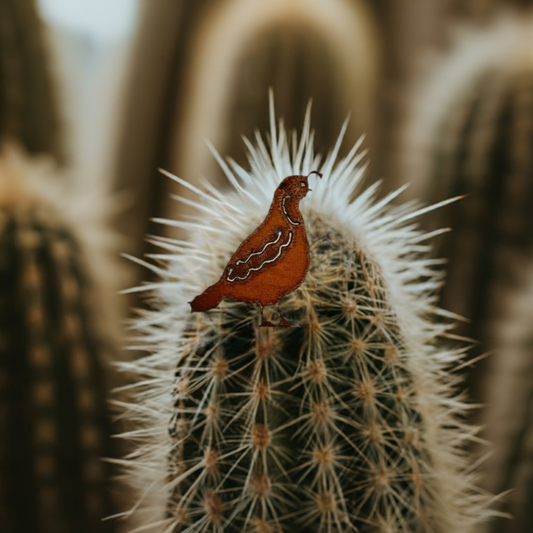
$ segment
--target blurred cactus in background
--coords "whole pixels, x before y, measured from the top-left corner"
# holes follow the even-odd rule
[[[406,138],[404,159],[409,159],[405,177],[412,176],[417,195],[431,201],[452,195],[470,195],[448,210],[434,215],[433,226],[450,225],[454,230],[453,239],[446,238],[441,251],[451,262],[441,301],[443,306],[468,318],[471,324],[464,329],[470,337],[486,339],[487,332],[483,326],[497,307],[497,296],[508,292],[522,282],[520,274],[528,264],[533,236],[533,217],[530,206],[533,195],[533,158],[530,148],[533,138],[533,56],[530,51],[533,40],[533,20],[524,21],[508,17],[488,29],[465,32],[453,51],[443,57],[426,84],[414,97],[418,100]]]
[[[428,209],[416,210],[411,203],[394,208],[391,203],[401,190],[377,201],[375,185],[361,192],[358,186],[364,170],[357,144],[345,158],[337,159],[343,135],[325,160],[314,154],[308,114],[301,139],[289,145],[287,132],[271,118],[270,150],[258,135],[255,145],[248,143],[250,172],[215,155],[234,189],[225,195],[206,185],[207,193],[175,177],[184,187],[193,188],[201,198],[195,220],[165,222],[189,230],[187,243],[158,237],[154,240],[164,251],[150,268],[163,278],[159,283],[134,290],[150,290],[151,311],[143,311],[136,323],[139,336],[136,346],[145,348],[148,355],[123,367],[139,374],[136,395],[128,407],[129,417],[139,428],[123,436],[137,445],[125,464],[141,499],[132,511],[139,530],[157,532],[338,532],[470,532],[489,515],[488,498],[474,487],[475,472],[462,448],[476,432],[462,421],[466,406],[456,392],[460,381],[453,371],[463,356],[463,350],[438,346],[452,325],[430,319],[441,313],[433,305],[441,277],[427,256],[429,235],[418,231],[411,221]],[[224,302],[213,312],[191,315],[187,301],[218,278],[230,255],[266,215],[275,189],[285,176],[308,173],[318,169],[324,176],[301,205],[311,247],[311,267],[305,283],[282,303],[284,315],[300,327],[272,329],[258,328],[259,310],[247,305]]]
[[[34,0],[0,0],[0,143],[8,139],[16,139],[29,153],[48,153],[60,158],[62,154],[60,146],[58,118],[54,91],[49,76],[49,66],[44,46],[44,31],[36,9]]]
[[[530,260],[533,242],[533,213],[531,209],[533,196],[533,62],[531,72],[505,73],[492,72],[481,78],[455,110],[451,112],[443,127],[436,155],[433,194],[469,194],[468,198],[450,208],[450,219],[457,234],[445,242],[442,252],[450,261],[448,282],[442,294],[442,305],[470,319],[468,334],[474,338],[490,342],[491,328],[486,329],[487,325],[501,309],[500,304],[507,294],[515,292],[523,282],[523,274]]]
[[[516,521],[496,521],[490,530],[496,533],[511,531],[525,533],[532,529],[525,518],[530,512],[528,503],[533,497],[533,486],[516,480],[533,468],[532,458],[522,448],[533,427],[532,415],[524,413],[532,387],[528,369],[533,352],[525,334],[513,337],[517,330],[509,325],[518,318],[516,309],[523,292],[527,290],[533,250],[533,87],[533,17],[507,15],[480,29],[464,29],[459,40],[434,68],[420,92],[415,95],[417,102],[408,133],[404,156],[413,158],[405,178],[415,175],[415,193],[429,201],[452,195],[468,194],[468,197],[434,218],[433,227],[451,226],[454,232],[442,240],[439,254],[449,258],[447,282],[441,293],[441,306],[470,319],[461,326],[460,333],[481,342],[472,352],[471,358],[481,357],[490,350],[494,355],[479,361],[468,372],[468,384],[473,399],[489,406],[478,412],[477,419],[487,425],[486,437],[495,443],[494,459],[486,463],[486,487],[498,492],[517,489],[507,496],[505,510],[516,516]],[[531,321],[533,317],[526,313],[519,319],[522,323]]]
[[[494,445],[494,452],[486,464],[484,486],[499,492],[511,490],[504,498],[505,505],[503,509],[512,516],[513,520],[502,518],[495,521],[486,530],[491,533],[525,533],[533,531],[533,516],[531,510],[533,506],[533,309],[533,278],[530,271],[525,284],[519,290],[506,295],[502,317],[492,325],[495,330],[495,337],[493,370],[488,377],[486,398],[487,404],[484,414],[485,429],[486,438]]]
[[[115,511],[110,484],[110,467],[102,458],[116,455],[111,442],[112,426],[107,400],[109,358],[116,356],[119,328],[117,303],[111,294],[118,289],[116,267],[107,255],[110,247],[117,244],[113,233],[106,229],[110,201],[101,194],[101,186],[67,188],[71,175],[60,181],[51,160],[60,161],[64,153],[60,145],[59,122],[45,46],[44,32],[34,0],[0,0],[0,530],[4,533],[103,533],[116,531],[116,524],[101,520]],[[48,163],[34,159],[35,154],[46,154]]]
[[[0,157],[0,521],[2,533],[90,533],[115,531],[116,524],[101,521],[114,510],[109,488],[110,467],[101,458],[113,456],[111,420],[107,405],[106,368],[109,357],[115,353],[116,340],[106,320],[111,316],[111,299],[102,300],[94,268],[96,260],[100,259],[107,279],[105,286],[114,279],[115,273],[99,252],[108,240],[95,221],[102,206],[92,208],[91,199],[70,197],[65,190],[57,190],[27,158],[13,148],[5,148]],[[91,240],[99,245],[89,246]]]
[[[170,193],[193,199],[193,194],[187,188],[163,178],[155,169],[162,167],[187,177],[195,185],[201,175],[209,176],[213,186],[222,190],[227,185],[223,174],[211,157],[203,139],[207,138],[239,163],[246,164],[240,149],[242,135],[253,137],[256,128],[263,132],[270,120],[262,99],[269,88],[274,88],[287,128],[297,127],[302,123],[308,100],[313,98],[317,130],[316,145],[324,151],[335,142],[338,128],[345,116],[352,114],[346,137],[352,144],[364,133],[372,144],[377,133],[375,113],[379,96],[377,88],[380,72],[380,40],[373,8],[364,1],[340,0],[317,0],[311,6],[307,1],[287,2],[283,0],[198,0],[194,2],[171,4],[163,0],[142,3],[141,24],[123,138],[117,174],[121,184],[131,186],[138,200],[124,224],[130,232],[133,227],[138,235],[134,256],[154,249],[142,241],[145,234],[158,231],[157,226],[145,222],[156,213],[173,218],[176,204],[168,198]],[[181,238],[179,230],[165,227],[166,236]],[[188,206],[181,205],[180,216],[192,213]]]

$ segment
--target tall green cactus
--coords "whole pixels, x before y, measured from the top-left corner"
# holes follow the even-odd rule
[[[111,445],[111,422],[108,410],[102,356],[109,353],[110,344],[95,324],[95,310],[92,306],[94,289],[86,266],[87,258],[76,234],[50,204],[26,191],[20,177],[6,176],[7,168],[0,159],[0,295],[0,528],[3,533],[89,533],[114,531],[117,525],[101,520],[114,511],[109,491],[109,466],[101,460],[114,454]]]
[[[37,12],[34,0],[0,0],[0,143],[7,139],[16,139],[31,153],[50,153],[56,156],[61,156],[57,110],[55,98],[51,82],[44,42],[42,25]]]
[[[471,532],[487,515],[487,498],[476,491],[461,447],[475,432],[460,419],[465,407],[455,390],[459,382],[450,369],[459,362],[463,351],[436,347],[437,336],[445,336],[450,326],[430,320],[436,314],[434,292],[441,278],[433,269],[434,261],[427,258],[427,237],[409,222],[421,213],[409,205],[393,207],[389,204],[401,190],[377,202],[375,185],[351,200],[363,173],[356,145],[344,159],[336,161],[341,140],[322,164],[313,151],[308,115],[301,141],[289,147],[284,129],[276,130],[273,116],[270,152],[258,135],[256,147],[248,143],[251,172],[217,157],[235,190],[228,193],[197,191],[202,201],[196,221],[166,221],[191,230],[189,243],[155,239],[166,252],[157,257],[167,268],[153,267],[163,281],[151,287],[153,308],[138,320],[139,342],[150,354],[124,367],[141,375],[136,397],[128,409],[139,430],[128,435],[138,446],[127,466],[141,497],[140,507],[134,509],[140,529],[155,532],[293,532],[297,533],[348,532]],[[230,255],[265,216],[278,183],[287,175],[306,174],[317,168],[324,176],[301,205],[311,248],[311,265],[306,282],[282,303],[284,315],[300,327],[285,329],[259,329],[259,309],[227,301],[211,312],[192,316],[187,301],[219,277]]]

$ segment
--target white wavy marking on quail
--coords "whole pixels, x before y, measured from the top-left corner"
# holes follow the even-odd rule
[[[291,195],[287,195],[283,198],[282,203],[282,209],[287,219],[291,224],[296,226],[300,225],[300,222],[296,222],[291,219],[286,209],[285,205],[288,200],[293,197]]]
[[[250,255],[245,259],[247,260],[240,260],[236,261],[236,265],[245,264],[253,257],[257,255],[261,255],[269,246],[278,242],[281,237],[283,231],[279,230],[277,234],[277,238],[273,241],[271,241],[267,242],[261,251],[257,252],[250,253]]]
[[[246,275],[241,277],[237,276],[232,279],[230,277],[234,269],[233,267],[230,268],[228,274],[226,278],[228,282],[233,282],[247,279],[250,274],[254,271],[257,271],[261,269],[267,264],[275,262],[281,256],[282,250],[291,244],[292,240],[293,233],[289,231],[289,237],[287,241],[280,246],[277,254],[273,259],[266,260],[257,267],[251,267],[246,274]]]

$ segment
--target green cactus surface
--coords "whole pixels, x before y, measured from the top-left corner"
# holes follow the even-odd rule
[[[216,156],[235,190],[224,194],[211,188],[196,190],[202,199],[197,220],[165,222],[189,229],[190,240],[153,239],[165,251],[154,257],[159,264],[150,267],[163,278],[160,283],[133,290],[152,290],[151,310],[143,312],[136,323],[140,346],[149,351],[148,355],[123,367],[141,375],[135,399],[128,405],[129,415],[139,428],[124,436],[138,446],[125,463],[141,499],[132,511],[142,531],[182,533],[220,532],[281,533],[422,533],[472,532],[488,515],[488,497],[474,487],[475,474],[462,447],[476,434],[462,419],[466,407],[457,391],[460,381],[452,371],[462,358],[464,349],[439,347],[438,338],[446,336],[451,326],[431,317],[447,314],[433,307],[442,276],[433,266],[440,262],[428,257],[427,234],[420,233],[410,221],[428,209],[390,205],[401,190],[377,201],[376,186],[356,192],[363,170],[357,144],[345,158],[336,161],[342,138],[323,162],[313,153],[308,114],[301,141],[289,145],[284,128],[276,129],[273,115],[269,149],[258,135],[255,146],[247,142],[251,171]],[[191,315],[187,302],[217,279],[238,244],[263,220],[279,181],[290,175],[306,175],[313,169],[323,174],[301,206],[310,245],[311,265],[305,282],[281,302],[283,315],[299,327],[289,328],[259,328],[259,308],[226,300],[212,311]]]
[[[113,508],[108,490],[109,468],[101,459],[113,454],[110,444],[111,422],[107,406],[101,355],[109,348],[94,326],[94,311],[89,304],[92,288],[84,264],[84,255],[71,230],[60,221],[54,211],[36,201],[20,204],[12,203],[0,206],[0,528],[3,533],[90,533],[115,531],[116,525],[111,522],[102,522],[102,518],[113,513]]]
[[[317,217],[308,225],[313,261],[306,285],[289,298],[284,307],[300,327],[289,330],[258,328],[258,317],[245,306],[228,304],[218,316],[192,320],[184,336],[190,340],[190,354],[179,364],[176,385],[176,415],[169,430],[176,442],[170,460],[173,491],[168,513],[182,517],[182,526],[203,520],[215,524],[234,517],[229,531],[300,531],[447,531],[433,509],[443,487],[432,478],[433,460],[429,445],[415,370],[410,367],[407,355],[408,347],[394,310],[390,306],[379,266],[358,249],[357,244]]]

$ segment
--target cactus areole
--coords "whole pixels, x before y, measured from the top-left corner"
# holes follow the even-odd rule
[[[150,287],[152,307],[137,320],[138,344],[150,354],[126,366],[141,376],[128,412],[139,430],[126,436],[135,439],[137,450],[126,463],[132,484],[138,488],[139,500],[130,513],[137,519],[132,530],[180,533],[218,532],[285,533],[395,532],[468,533],[486,516],[486,497],[474,489],[462,446],[474,433],[459,416],[465,407],[453,394],[457,379],[447,370],[461,359],[462,350],[438,348],[436,339],[451,327],[435,319],[434,292],[442,281],[434,260],[427,257],[427,238],[411,221],[429,208],[390,204],[401,190],[377,201],[376,186],[356,192],[363,171],[358,143],[344,158],[337,160],[342,137],[325,160],[314,154],[308,113],[300,140],[289,143],[284,128],[276,128],[273,110],[269,146],[257,135],[255,146],[248,142],[250,171],[215,154],[234,189],[228,193],[194,187],[180,178],[169,175],[184,186],[195,190],[201,198],[196,221],[165,221],[191,231],[187,242],[156,238],[163,251],[158,258],[167,267],[151,266],[163,279]],[[187,301],[223,276],[245,276],[224,267],[244,260],[262,249],[258,243],[237,258],[233,253],[268,214],[273,196],[285,176],[306,176],[314,168],[324,175],[301,207],[309,242],[309,267],[306,280],[282,300],[283,314],[299,328],[261,328],[259,312],[240,302],[221,301],[216,309],[191,315]],[[299,222],[297,213],[288,209],[291,220]],[[265,235],[266,243],[276,239],[274,232]]]

